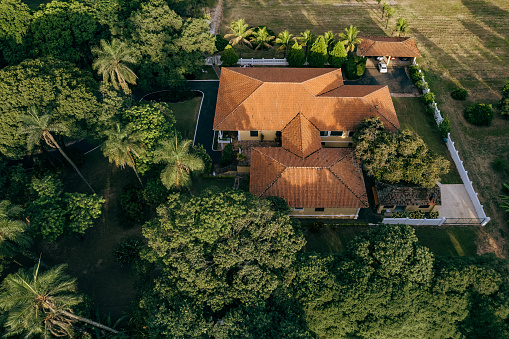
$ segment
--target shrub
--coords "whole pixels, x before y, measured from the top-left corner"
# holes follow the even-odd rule
[[[502,92],[502,96],[505,98],[509,98],[509,83],[508,83],[503,87]]]
[[[501,115],[505,116],[509,116],[509,98],[502,98],[499,104],[501,112]]]
[[[200,158],[201,158],[204,164],[204,169],[203,173],[206,174],[210,174],[212,171],[213,164],[212,160],[210,156],[205,149],[202,144],[198,144],[194,146],[193,145],[193,149],[192,153],[196,155]]]
[[[149,181],[144,186],[143,195],[144,199],[148,206],[152,207],[156,207],[163,203],[168,195],[168,190],[162,183],[159,176],[147,180]]]
[[[422,211],[418,210],[409,213],[409,217],[412,219],[423,219],[425,217],[425,213]]]
[[[239,58],[235,51],[231,45],[227,45],[222,54],[220,59],[222,62],[222,66],[224,66],[228,67],[236,65],[239,59]]]
[[[346,77],[351,80],[357,79],[364,74],[367,58],[357,56],[353,56],[347,60],[346,65]]]
[[[338,42],[337,42],[333,49],[329,54],[329,63],[334,67],[340,68],[346,61],[347,59],[347,53],[343,43],[340,41]]]
[[[125,264],[131,264],[135,260],[139,258],[139,253],[142,247],[142,243],[138,240],[134,239],[127,239],[118,244],[117,248],[114,253],[115,260],[121,263],[122,267]]]
[[[405,218],[406,216],[407,215],[403,212],[394,212],[393,214],[393,218]]]
[[[493,118],[492,104],[476,104],[468,107],[465,111],[465,117],[468,122],[475,125],[480,126],[489,126]]]
[[[447,138],[448,137],[448,133],[450,133],[451,129],[450,125],[450,121],[448,117],[446,115],[438,127],[440,136],[443,138]]]
[[[421,79],[422,80],[418,80],[420,81],[415,82],[415,86],[419,89],[421,89],[421,90],[425,88],[428,88],[428,86],[426,82]]]
[[[279,212],[283,214],[288,214],[292,211],[291,210],[286,201],[284,198],[274,196],[270,196],[266,198],[269,202],[270,202],[271,206],[274,211]]]
[[[468,96],[468,92],[466,89],[462,88],[459,87],[451,92],[451,97],[456,100],[460,100],[462,101],[466,100],[467,96]]]
[[[435,100],[435,96],[434,93],[430,92],[427,93],[422,95],[421,98],[425,104],[430,104]]]
[[[295,43],[291,48],[288,53],[287,58],[287,63],[288,61],[290,67],[300,67],[304,65],[306,60],[305,54],[302,47],[296,41]]]
[[[224,166],[232,163],[234,159],[233,153],[233,149],[232,144],[227,144],[223,149],[220,161],[220,165]]]
[[[327,51],[327,47],[323,36],[319,36],[312,45],[312,46],[309,52],[308,60],[310,67],[323,67],[327,61],[328,57]]]
[[[418,70],[419,72],[419,67],[415,65],[410,65],[408,69],[410,74],[419,73]]]
[[[422,74],[420,73],[411,73],[410,76],[411,79],[414,84],[419,83],[417,82],[422,81]]]
[[[434,212],[430,212],[429,215],[429,219],[438,219],[439,215],[439,212],[437,211],[432,211]]]
[[[216,49],[221,52],[224,51],[224,50],[229,43],[228,40],[224,39],[222,35],[221,34],[218,34],[214,37],[216,37],[215,44]]]
[[[501,158],[496,158],[491,164],[492,168],[497,171],[500,172],[504,171],[506,168],[506,164],[507,166],[506,160]]]

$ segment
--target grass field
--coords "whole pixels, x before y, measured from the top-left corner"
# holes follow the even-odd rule
[[[441,111],[451,117],[452,137],[487,214],[492,220],[481,233],[480,252],[491,251],[500,256],[507,256],[509,248],[505,246],[504,234],[509,234],[505,213],[499,207],[502,183],[508,181],[504,172],[495,172],[490,165],[495,158],[507,159],[509,155],[509,121],[497,115],[491,127],[475,127],[466,123],[463,117],[463,110],[467,105],[478,102],[495,104],[500,98],[501,87],[509,80],[509,0],[446,0],[438,2],[430,0],[398,0],[394,17],[386,30],[376,2],[336,0],[226,0],[220,33],[227,33],[230,22],[243,17],[250,26],[265,25],[277,33],[287,28],[294,36],[308,28],[317,35],[329,30],[338,33],[351,24],[355,26],[365,35],[391,35],[395,19],[402,17],[408,20],[410,28],[408,35],[414,37],[423,56],[417,60],[425,72],[426,79],[435,95]],[[463,86],[469,90],[470,95],[466,102],[455,102],[449,94],[456,86]],[[274,50],[258,53],[244,52],[244,57],[274,57]]]
[[[476,238],[476,230],[472,228],[453,227],[435,228],[416,228],[416,234],[421,245],[428,247],[435,255],[442,256],[475,256],[477,251]],[[307,242],[305,250],[326,253],[343,252],[347,247],[349,242],[353,240],[355,237],[364,233],[368,230],[368,226],[340,226],[336,227],[324,227],[317,232],[307,232],[306,237]]]
[[[175,117],[176,121],[175,128],[182,133],[183,138],[193,140],[200,106],[201,102],[201,95],[200,97],[196,97],[188,101],[176,103],[168,103]]]

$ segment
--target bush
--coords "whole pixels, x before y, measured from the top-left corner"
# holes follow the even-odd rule
[[[411,73],[410,75],[411,81],[412,79],[413,84],[417,84],[420,81],[422,81],[422,74],[420,73]]]
[[[443,138],[447,138],[448,137],[448,133],[450,133],[451,129],[450,125],[450,121],[448,117],[446,115],[443,120],[438,127],[440,136]]]
[[[359,78],[364,74],[367,58],[357,56],[353,56],[347,60],[346,65],[346,75],[347,79],[354,80]]]
[[[166,199],[168,195],[168,190],[162,183],[159,176],[147,180],[149,181],[145,185],[143,192],[143,197],[147,205],[151,207],[156,207],[163,203]]]
[[[204,164],[204,169],[203,173],[206,174],[210,174],[212,171],[213,164],[212,160],[210,156],[205,149],[202,144],[198,144],[194,146],[193,147],[193,154],[194,154],[201,158]]]
[[[419,72],[419,67],[415,65],[410,65],[408,69],[410,74],[419,73],[418,70]]]
[[[338,42],[337,42],[333,49],[329,54],[329,63],[334,67],[340,68],[346,61],[347,59],[347,53],[343,43],[340,41]]]
[[[409,218],[414,219],[423,219],[425,217],[425,213],[422,211],[418,210],[409,213]]]
[[[284,198],[274,196],[270,196],[266,198],[269,202],[270,202],[271,206],[274,211],[279,212],[283,214],[288,214],[292,211],[291,210],[286,201]]]
[[[509,83],[508,83],[503,87],[502,92],[502,96],[505,98],[509,98]]]
[[[288,52],[287,58],[287,62],[288,62],[290,67],[300,67],[304,65],[306,60],[305,54],[302,47],[296,41],[295,43],[290,49]]]
[[[509,98],[502,98],[499,104],[500,109],[501,111],[501,115],[505,116],[509,116]]]
[[[220,59],[222,62],[222,66],[229,67],[234,66],[238,63],[239,58],[235,51],[231,45],[227,45],[222,54]]]
[[[476,104],[468,107],[465,111],[465,117],[468,122],[475,125],[480,126],[489,126],[493,118],[492,104]]]
[[[327,61],[328,57],[327,51],[327,47],[323,36],[319,36],[312,45],[312,46],[309,52],[308,58],[308,62],[311,67],[323,67]]]
[[[214,37],[216,37],[215,44],[216,49],[221,52],[224,51],[224,50],[229,43],[228,40],[224,39],[222,35],[218,34]]]
[[[456,100],[460,100],[462,101],[466,100],[467,96],[468,96],[468,92],[466,89],[462,88],[459,87],[451,92],[451,97]]]
[[[407,215],[403,212],[394,212],[392,217],[395,218],[405,218],[406,216]]]
[[[421,98],[425,104],[430,104],[435,100],[435,96],[434,93],[430,92],[427,93],[422,95]]]
[[[420,80],[413,84],[417,87],[417,88],[421,90],[425,88],[428,88],[428,86],[426,82],[421,79],[422,80]]]
[[[439,212],[437,211],[433,211],[435,212],[430,212],[429,215],[429,219],[438,219],[439,215]]]
[[[121,263],[122,267],[125,264],[131,264],[135,260],[139,258],[139,253],[142,247],[142,243],[138,240],[134,239],[127,239],[118,244],[117,248],[114,253],[115,260]]]
[[[223,149],[220,161],[220,165],[224,166],[228,165],[232,163],[234,159],[233,153],[233,149],[232,144],[227,144]]]

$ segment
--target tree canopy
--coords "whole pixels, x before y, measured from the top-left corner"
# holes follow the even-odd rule
[[[409,183],[429,188],[434,187],[442,174],[449,173],[449,161],[440,156],[435,155],[418,135],[409,130],[399,130],[395,133],[385,132],[383,122],[378,118],[368,118],[363,120],[354,136],[354,142],[356,155],[362,162],[364,169],[378,180],[390,183]]]

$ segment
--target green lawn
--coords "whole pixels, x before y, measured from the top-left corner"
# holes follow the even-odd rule
[[[200,97],[196,97],[188,101],[176,103],[168,103],[175,117],[176,121],[175,128],[182,133],[183,138],[193,140],[200,106],[201,102],[201,95]]]
[[[448,150],[446,145],[441,137],[439,136],[437,127],[433,117],[426,113],[424,107],[419,98],[392,98],[398,117],[401,127],[415,131],[435,153],[444,157],[450,161],[450,172],[441,178],[441,182],[445,184],[460,184],[462,183],[461,179]]]
[[[201,69],[204,70],[193,80],[217,80],[219,79],[217,75],[212,66],[205,66]]]
[[[420,244],[428,248],[437,256],[474,256],[477,252],[477,246],[475,242],[477,238],[477,233],[475,228],[455,227],[431,228],[414,228]],[[318,232],[306,231],[306,237],[307,243],[305,247],[305,251],[313,251],[323,253],[328,253],[341,252],[345,251],[347,246],[355,237],[364,233],[368,230],[368,226],[338,226],[334,227],[322,227]]]

